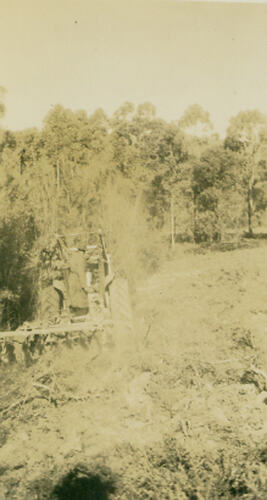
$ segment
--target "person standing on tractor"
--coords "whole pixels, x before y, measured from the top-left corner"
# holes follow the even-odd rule
[[[69,259],[68,280],[69,302],[70,311],[73,315],[78,316],[86,315],[89,311],[88,292],[88,287],[86,281],[86,262],[84,250],[81,248],[72,248],[69,252]]]

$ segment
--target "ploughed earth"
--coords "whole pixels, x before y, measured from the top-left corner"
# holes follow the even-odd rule
[[[138,284],[134,298],[135,322],[135,336],[126,338],[125,332],[116,332],[113,348],[108,341],[100,353],[96,341],[87,350],[78,345],[51,350],[29,369],[18,365],[1,368],[0,406],[0,500],[111,499],[226,499],[230,498],[267,499],[267,247],[262,247],[225,252],[187,253],[178,248],[174,257],[153,275]]]

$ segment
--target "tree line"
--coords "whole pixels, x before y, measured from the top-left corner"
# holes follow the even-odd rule
[[[35,275],[34,260],[35,250],[47,242],[55,234],[66,234],[72,231],[96,230],[100,225],[108,235],[114,248],[119,246],[124,235],[117,228],[124,223],[135,238],[144,222],[152,231],[165,235],[173,246],[177,239],[196,241],[196,243],[217,241],[230,231],[238,232],[246,230],[252,236],[255,227],[263,222],[267,203],[267,116],[257,110],[242,111],[231,119],[224,140],[214,133],[209,114],[198,105],[191,105],[179,120],[169,123],[157,116],[155,107],[149,102],[136,106],[126,101],[110,118],[100,108],[90,116],[84,111],[72,111],[60,105],[54,106],[46,115],[41,130],[34,128],[15,132],[0,128],[0,297],[4,310],[4,321],[15,325],[28,317],[33,298],[32,285]],[[4,106],[0,102],[0,113],[4,113]],[[117,203],[117,215],[113,214]]]

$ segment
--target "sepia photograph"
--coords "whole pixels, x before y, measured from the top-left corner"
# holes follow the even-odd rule
[[[165,0],[0,0],[0,500],[267,500],[267,1]]]

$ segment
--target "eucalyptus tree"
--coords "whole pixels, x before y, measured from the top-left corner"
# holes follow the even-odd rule
[[[194,239],[199,230],[198,217],[198,208],[197,191],[193,188],[194,182],[193,178],[194,174],[194,169],[199,162],[201,157],[207,148],[218,146],[221,143],[218,135],[214,133],[214,128],[209,113],[196,103],[187,108],[178,122],[178,126],[184,137],[185,149],[187,153],[187,159],[185,167],[186,175],[184,179],[184,192],[186,192],[187,211],[190,213],[189,221]]]
[[[267,178],[267,165],[266,161],[267,143],[267,115],[264,114],[257,110],[249,110],[240,112],[230,120],[229,126],[227,130],[225,142],[225,147],[237,153],[238,159],[240,166],[240,181],[243,188],[243,192],[247,203],[247,209],[248,231],[251,236],[253,233],[253,222],[255,211],[255,205],[257,190],[256,188],[260,186],[261,182]]]

